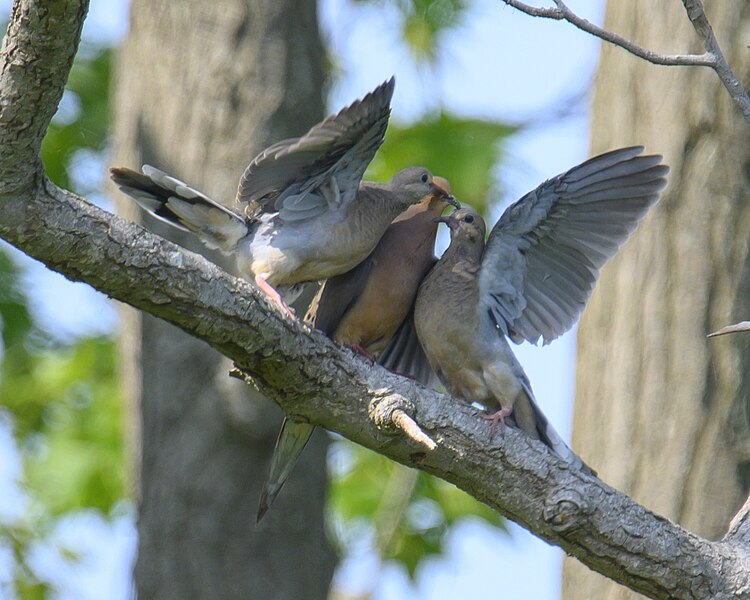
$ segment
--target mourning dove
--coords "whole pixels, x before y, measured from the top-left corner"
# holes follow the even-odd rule
[[[541,337],[546,345],[573,326],[589,298],[601,268],[623,244],[664,188],[669,168],[661,163],[661,156],[641,156],[642,146],[617,150],[598,156],[544,183],[508,208],[493,228],[485,245],[485,223],[477,212],[467,207],[441,219],[451,230],[451,245],[420,286],[415,306],[415,327],[430,364],[451,395],[496,411],[492,416],[494,425],[509,416],[523,431],[547,445],[568,462],[579,467],[583,465],[549,424],[536,402],[528,379],[512,351],[505,336],[518,343],[525,339],[535,344]]]
[[[458,203],[452,196],[444,194],[430,194],[398,216],[388,228],[373,252],[361,263],[349,272],[327,280],[311,303],[305,321],[328,335],[336,342],[351,347],[360,353],[380,358],[381,364],[429,384],[432,372],[417,341],[413,323],[413,304],[419,284],[435,262],[434,245],[437,228],[437,219],[449,202],[458,208]],[[284,418],[272,459],[269,476],[260,498],[257,520],[261,519],[279,492],[314,430],[313,425]],[[450,186],[446,180],[436,177],[433,184],[450,194]]]
[[[120,188],[154,216],[178,228],[193,232],[208,246],[234,256],[240,275],[255,282],[268,298],[285,312],[291,314],[284,300],[291,301],[304,283],[328,278],[349,271],[369,255],[393,219],[427,195],[444,193],[433,181],[432,173],[421,167],[410,167],[399,172],[386,184],[360,182],[365,170],[383,140],[388,121],[395,81],[391,78],[366,96],[314,126],[302,137],[280,141],[260,153],[247,167],[240,180],[235,207],[230,208],[212,200],[199,191],[153,167],[144,164],[141,173],[125,168],[111,168],[111,177]]]

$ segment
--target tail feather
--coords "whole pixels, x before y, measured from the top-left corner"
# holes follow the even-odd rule
[[[131,197],[145,210],[162,221],[181,230],[195,233],[208,248],[218,249],[226,253],[234,251],[239,241],[248,234],[247,224],[241,215],[211,199],[198,190],[175,178],[149,165],[143,165],[141,173],[122,167],[110,168],[110,175],[112,179],[124,193]]]
[[[299,456],[313,433],[315,426],[307,423],[297,422],[285,417],[280,430],[272,458],[269,475],[262,489],[256,520],[259,523],[279,493],[294,467]]]
[[[536,439],[540,440],[565,461],[575,467],[591,475],[596,476],[596,472],[579,458],[563,440],[553,427],[536,402],[529,387],[516,399],[511,417],[518,427]]]

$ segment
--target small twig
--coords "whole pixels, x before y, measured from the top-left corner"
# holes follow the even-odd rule
[[[706,52],[702,54],[660,54],[644,48],[617,34],[604,29],[579,16],[569,9],[562,0],[553,0],[557,7],[535,7],[516,0],[503,0],[507,5],[531,16],[566,21],[578,28],[607,42],[620,47],[634,55],[654,64],[669,66],[699,66],[708,67],[714,70],[735,103],[740,109],[746,121],[750,124],[750,97],[730,67],[719,46],[700,0],[682,0],[692,24],[703,41]]]
[[[430,450],[437,449],[437,444],[426,434],[422,430],[419,426],[407,413],[400,409],[395,409],[391,415],[392,423],[402,431],[409,437],[416,442],[426,447]]]
[[[714,67],[714,61],[708,53],[698,55],[694,54],[686,54],[666,55],[657,53],[641,47],[617,34],[606,30],[575,14],[560,0],[554,0],[557,8],[550,7],[542,8],[530,6],[516,0],[502,0],[508,5],[526,14],[533,16],[558,20],[565,20],[580,29],[605,41],[622,48],[633,54],[654,64],[673,66],[677,65],[688,66],[703,66]]]
[[[388,390],[380,390],[383,394],[370,402],[370,417],[378,428],[387,432],[397,430],[403,433],[412,440],[432,451],[436,449],[437,445],[420,427],[410,415],[415,409],[413,403],[406,398],[398,394],[392,393]]]
[[[701,0],[682,0],[684,7],[693,26],[700,37],[707,52],[713,59],[712,67],[715,71],[732,98],[742,112],[746,120],[750,123],[750,97],[732,70],[723,53],[714,34],[712,27],[705,13]]]
[[[750,332],[750,321],[743,321],[738,323],[726,326],[707,335],[708,338],[729,334],[733,333],[744,332]]]

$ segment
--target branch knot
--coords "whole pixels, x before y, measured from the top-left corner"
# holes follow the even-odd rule
[[[369,407],[369,416],[379,430],[391,435],[402,433],[414,441],[430,450],[434,450],[438,446],[420,427],[412,416],[416,410],[413,402],[407,398],[388,389],[374,390],[375,397],[371,401]]]
[[[546,501],[543,513],[543,518],[553,529],[559,533],[564,533],[572,531],[581,527],[583,518],[590,512],[590,508],[585,498],[578,491],[567,488],[565,489],[552,492]]]

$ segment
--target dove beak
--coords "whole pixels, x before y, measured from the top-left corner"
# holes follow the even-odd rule
[[[459,223],[457,219],[454,218],[455,211],[449,215],[437,217],[433,222],[440,223],[444,223],[452,230],[457,228]]]
[[[432,194],[442,199],[447,203],[450,204],[456,208],[460,208],[460,205],[457,199],[452,195],[450,183],[445,179],[436,175],[432,181],[431,190]]]

